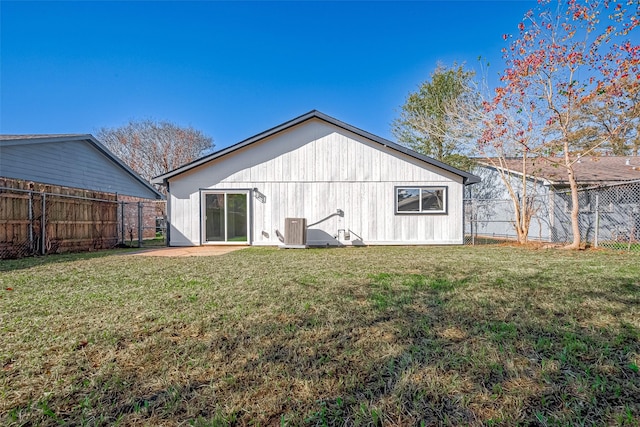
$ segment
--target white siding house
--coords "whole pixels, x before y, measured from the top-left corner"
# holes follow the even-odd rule
[[[463,244],[463,187],[479,181],[476,176],[436,161],[316,111],[312,111],[272,129],[155,178],[152,182],[165,184],[168,188],[169,245],[174,246],[189,246],[211,244],[279,245],[285,230],[285,218],[307,218],[307,245]]]

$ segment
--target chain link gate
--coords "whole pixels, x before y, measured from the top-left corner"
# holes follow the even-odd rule
[[[640,253],[640,182],[592,189],[582,192],[584,201],[584,210],[589,212],[581,217],[593,221],[594,232],[592,241],[595,247],[632,251]],[[584,224],[584,229],[592,224]]]
[[[118,208],[119,224],[118,239],[121,246],[134,247],[153,247],[166,245],[166,201],[134,201],[132,202],[118,202]]]

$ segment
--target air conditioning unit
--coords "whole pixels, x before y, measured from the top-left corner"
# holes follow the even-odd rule
[[[297,247],[302,246],[302,247],[306,246],[306,235],[307,223],[306,218],[285,218],[285,240],[284,242],[286,246],[290,246]]]

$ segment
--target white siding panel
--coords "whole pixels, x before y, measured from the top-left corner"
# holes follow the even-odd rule
[[[363,218],[366,214],[366,210],[362,208],[364,204],[363,195],[363,188],[364,186],[362,182],[355,182],[351,187],[351,197],[353,217],[351,224],[346,229],[352,229],[360,235],[362,234],[362,226],[364,218]]]
[[[307,182],[312,182],[317,181],[316,176],[316,171],[314,162],[315,160],[315,151],[316,141],[314,140],[305,146],[306,157],[305,155],[305,175],[304,180]]]
[[[298,155],[297,164],[298,179],[296,180],[303,182],[308,181],[306,175],[306,155],[308,151],[307,145],[297,150]]]
[[[368,191],[367,197],[368,209],[368,213],[365,218],[366,222],[366,227],[363,227],[363,233],[361,236],[369,235],[367,236],[378,236],[380,232],[379,229],[379,215],[377,215],[378,191],[379,183],[373,182],[367,185]]]
[[[382,154],[379,150],[367,150],[371,158],[371,177],[372,181],[381,181],[381,163],[380,159]]]
[[[321,157],[324,155],[323,150],[323,142],[320,138],[315,141],[314,146],[314,152],[313,163],[312,168],[314,169],[315,177],[314,182],[327,182],[327,177],[326,168],[321,168],[316,165],[322,164],[325,160]]]
[[[356,143],[356,162],[357,172],[356,176],[362,181],[366,182],[371,180],[371,175],[370,171],[371,167],[371,158],[370,154],[371,150],[366,150],[366,146],[363,144]]]
[[[339,142],[331,147],[332,161],[338,164],[338,175],[340,181],[344,181],[353,180],[350,176],[350,169],[351,159],[349,153],[349,141],[341,135],[336,134],[335,137]]]
[[[273,199],[270,187],[266,183],[262,182],[257,185],[264,197],[264,202],[260,202],[262,205],[262,210],[263,212],[261,216],[257,213],[253,215],[257,223],[261,218],[261,226],[260,230],[257,230],[261,235],[260,241],[277,241],[277,238],[271,225],[272,221],[272,216],[273,208],[272,210]],[[266,233],[269,236],[262,236],[262,232]]]
[[[288,176],[286,180],[291,181],[297,182],[301,180],[300,167],[300,151],[303,149],[297,149],[289,152],[289,164],[287,165],[289,172]]]
[[[293,198],[295,200],[296,204],[295,212],[297,217],[304,218],[305,216],[305,197],[304,184],[300,182],[293,182],[293,189],[294,193]]]
[[[271,163],[273,163],[274,175],[274,181],[278,182],[282,182],[284,177],[284,170],[283,165],[286,154],[275,158],[275,160]]]
[[[274,166],[272,162],[265,162],[263,164],[265,168],[266,172],[260,177],[259,175],[258,180],[263,179],[267,182],[274,182],[275,180],[275,173]]]
[[[385,218],[389,228],[385,228],[386,233],[383,237],[383,240],[393,241],[397,240],[401,240],[401,237],[397,236],[396,230],[396,226],[400,226],[405,219],[401,216],[395,215],[394,208],[395,192],[393,188],[393,182],[391,186],[390,184],[387,188],[381,188],[385,202],[384,206],[388,206],[390,211],[390,212],[385,210]],[[391,188],[391,191],[388,190]]]
[[[327,181],[337,182],[341,181],[340,176],[341,162],[342,154],[343,156],[342,148],[339,143],[337,134],[333,133],[326,138],[326,142],[327,146],[324,150],[324,163],[323,165],[328,171]]]

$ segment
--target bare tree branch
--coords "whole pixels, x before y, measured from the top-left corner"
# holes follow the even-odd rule
[[[154,177],[160,175],[177,168],[200,157],[213,149],[212,139],[201,132],[191,127],[182,127],[167,121],[155,121],[147,119],[142,121],[131,121],[125,125],[117,128],[101,128],[96,136],[103,144],[143,178],[150,181]]]

